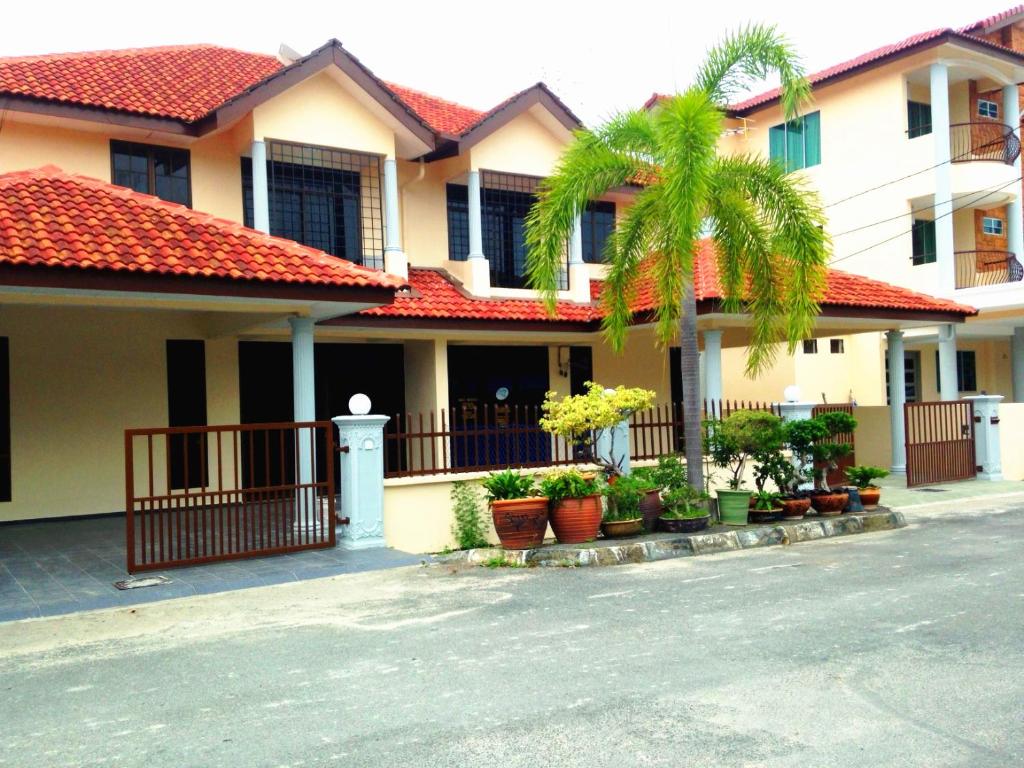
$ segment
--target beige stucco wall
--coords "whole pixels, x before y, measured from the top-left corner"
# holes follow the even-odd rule
[[[469,152],[471,167],[476,169],[508,172],[543,177],[552,172],[566,145],[567,136],[558,136],[529,111],[518,116],[471,148]]]
[[[621,355],[616,353],[599,338],[595,338],[593,345],[593,363],[595,380],[604,386],[616,386],[643,387],[655,391],[657,403],[671,402],[671,392],[668,351],[657,343],[654,331],[648,327],[631,331]]]
[[[796,355],[788,355],[785,345],[778,345],[773,365],[753,378],[746,376],[747,348],[739,347],[726,348],[722,350],[722,371],[723,397],[728,400],[737,400],[767,402],[782,400],[784,388],[792,384],[799,384],[796,374]]]
[[[1010,364],[1010,345],[1008,340],[980,340],[961,337],[957,339],[957,349],[962,350],[971,350],[975,352],[977,386],[978,390],[960,393],[964,395],[978,394],[983,391],[988,394],[1000,394],[1008,398],[1012,397],[1012,384]],[[907,351],[915,350],[920,351],[922,400],[933,401],[941,399],[937,388],[936,359],[937,344],[911,344],[906,347]]]
[[[999,405],[1001,455],[1003,475],[1005,480],[1024,480],[1024,447],[1022,447],[1021,435],[1024,434],[1024,403],[1004,403]]]
[[[873,406],[858,406],[853,413],[858,423],[854,434],[855,447],[855,457],[857,465],[870,465],[888,468],[892,462],[892,450],[890,416],[890,409],[887,405]]]

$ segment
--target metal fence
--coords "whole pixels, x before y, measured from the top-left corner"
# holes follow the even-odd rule
[[[945,401],[941,402],[907,402],[904,407],[906,452],[907,487],[913,487],[940,482],[971,479],[976,476],[975,435],[973,402],[968,401]]]
[[[630,442],[631,460],[650,460],[669,453],[681,453],[685,452],[683,404],[680,400],[633,413],[629,420]],[[702,401],[702,420],[718,421],[737,411],[744,410],[768,411],[780,415],[776,404],[754,401],[717,399]]]
[[[333,423],[323,421],[214,426],[135,429],[125,431],[127,571],[132,572],[335,546],[335,444]]]

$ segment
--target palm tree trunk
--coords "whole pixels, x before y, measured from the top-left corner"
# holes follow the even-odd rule
[[[688,482],[694,488],[700,490],[704,489],[701,421],[702,413],[700,398],[699,363],[696,302],[692,281],[685,286],[681,303],[680,335],[681,392],[683,400],[683,428]]]

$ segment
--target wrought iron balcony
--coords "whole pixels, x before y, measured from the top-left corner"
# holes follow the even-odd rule
[[[1021,151],[1020,139],[1011,127],[995,122],[970,122],[950,125],[951,161],[956,163],[980,161],[1001,162],[1011,165],[1015,162]]]
[[[1024,277],[1024,267],[1013,253],[1005,251],[957,251],[955,255],[956,280],[954,285],[958,289],[995,285],[1021,281]]]

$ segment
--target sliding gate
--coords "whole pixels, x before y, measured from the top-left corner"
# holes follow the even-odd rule
[[[335,546],[334,425],[329,421],[190,427],[135,429],[125,431],[127,571],[134,572]]]
[[[966,401],[946,401],[942,402],[909,402],[905,404],[905,423],[907,486],[912,487],[943,482],[973,479],[976,475],[975,436],[973,403]]]

